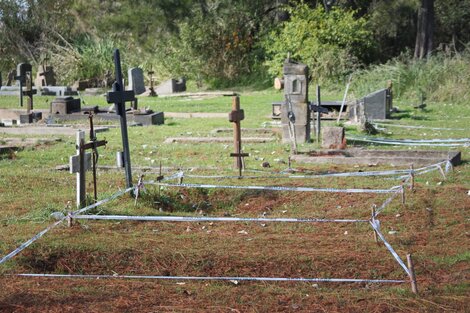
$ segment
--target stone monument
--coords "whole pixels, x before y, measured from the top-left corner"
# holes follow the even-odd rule
[[[308,101],[308,74],[309,70],[307,65],[301,63],[297,63],[289,58],[286,59],[283,67],[284,81],[284,89],[285,101],[282,105],[281,110],[281,120],[283,131],[283,142],[292,142],[295,138],[295,142],[300,143],[304,143],[310,141],[310,122],[311,118],[310,109]]]

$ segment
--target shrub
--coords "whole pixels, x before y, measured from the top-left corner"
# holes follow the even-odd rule
[[[269,34],[265,39],[263,45],[266,50],[270,75],[278,76],[281,74],[282,64],[289,52],[291,57],[308,65],[313,77],[321,81],[325,79],[337,79],[343,77],[358,67],[367,56],[373,45],[371,34],[366,27],[366,20],[362,18],[354,18],[354,11],[346,11],[336,6],[327,13],[321,5],[313,9],[301,1],[294,7],[288,8],[291,18]]]

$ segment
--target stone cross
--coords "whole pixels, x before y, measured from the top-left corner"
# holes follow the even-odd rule
[[[241,128],[240,123],[244,118],[244,110],[240,109],[240,101],[239,96],[234,96],[232,99],[232,110],[229,114],[229,122],[234,123],[234,148],[235,152],[230,154],[231,157],[236,157],[235,162],[235,166],[239,171],[239,176],[242,177],[242,170],[244,167],[244,162],[243,158],[250,155],[246,153],[242,153],[241,142]]]

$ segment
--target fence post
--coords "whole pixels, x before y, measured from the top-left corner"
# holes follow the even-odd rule
[[[408,268],[410,272],[410,279],[412,291],[414,294],[418,294],[418,292],[416,278],[414,270],[414,267],[411,254],[407,254],[407,258]]]

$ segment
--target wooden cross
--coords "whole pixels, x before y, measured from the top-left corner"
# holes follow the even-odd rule
[[[86,171],[91,169],[93,166],[94,192],[94,198],[97,199],[96,180],[96,176],[97,148],[106,145],[108,141],[102,140],[97,140],[93,136],[91,141],[85,143],[85,132],[80,129],[77,133],[77,154],[70,157],[70,173],[77,173],[77,208],[81,208],[85,205],[86,193]],[[90,149],[93,149],[93,154],[85,151]]]
[[[241,128],[240,123],[244,118],[244,110],[240,109],[240,101],[239,96],[233,96],[232,99],[232,110],[229,114],[229,122],[234,123],[234,146],[235,152],[230,154],[231,157],[236,157],[234,166],[239,170],[239,176],[242,177],[242,170],[244,167],[244,158],[250,155],[247,153],[242,153],[241,144]]]

